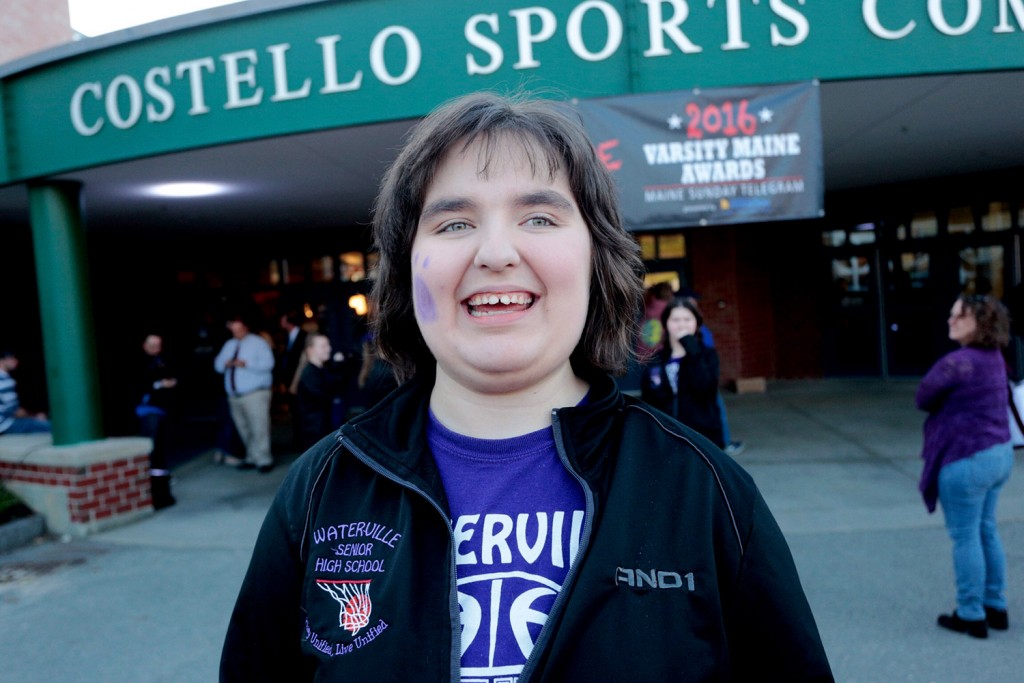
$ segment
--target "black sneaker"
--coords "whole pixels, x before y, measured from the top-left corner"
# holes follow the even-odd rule
[[[986,622],[988,627],[995,630],[1008,630],[1008,610],[985,606]]]
[[[949,615],[940,615],[937,620],[937,624],[941,627],[960,633],[965,633],[972,637],[982,639],[987,638],[988,634],[988,628],[985,619],[975,620],[963,620],[955,611]]]

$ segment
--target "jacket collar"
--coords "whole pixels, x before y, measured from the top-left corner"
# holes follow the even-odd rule
[[[426,432],[430,394],[434,383],[433,371],[419,373],[365,413],[348,422],[340,430],[342,438],[380,466],[436,497],[440,501],[446,501],[438,470],[427,445]],[[556,409],[554,418],[556,433],[573,468],[582,473],[600,464],[608,437],[616,422],[611,417],[625,406],[626,400],[611,377],[601,372],[582,372],[577,368],[577,374],[591,386],[584,405]]]
[[[436,498],[447,509],[446,499],[438,470],[427,445],[426,434],[430,394],[434,381],[433,373],[421,373],[396,389],[369,410],[343,425],[340,430],[341,440],[358,450],[378,466]]]
[[[618,442],[613,433],[619,429],[620,421],[615,417],[623,411],[628,399],[619,390],[614,380],[603,372],[581,372],[578,368],[576,373],[591,385],[586,402],[578,406],[558,408],[555,412],[556,439],[559,439],[570,464],[577,472],[590,478],[594,477],[606,460],[608,454],[616,449],[609,447]]]

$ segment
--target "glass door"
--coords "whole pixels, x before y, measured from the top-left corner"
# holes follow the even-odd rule
[[[928,370],[945,338],[945,313],[958,289],[950,283],[955,270],[947,259],[939,237],[939,220],[935,211],[922,211],[904,221],[899,221],[886,231],[885,266],[883,271],[885,295],[884,304],[886,318],[883,338],[886,375],[920,375]]]
[[[881,317],[878,292],[879,275],[877,266],[879,257],[875,224],[865,223],[846,230],[831,230],[823,233],[823,244],[826,249],[829,287],[825,297],[823,326],[823,369],[827,375],[876,375],[882,372],[879,344],[879,329]]]
[[[968,206],[954,207],[939,214],[933,211],[921,212],[885,231],[884,262],[885,365],[888,375],[923,375],[937,358],[956,347],[948,338],[947,317],[950,306],[960,293],[992,295],[1004,301],[1014,276],[1010,260],[1014,250],[1008,205],[995,203],[983,210]]]

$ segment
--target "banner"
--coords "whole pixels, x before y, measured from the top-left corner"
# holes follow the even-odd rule
[[[823,216],[824,193],[819,94],[817,81],[791,85],[680,91],[581,101],[575,103],[599,155],[619,184],[623,219],[628,229],[637,230],[814,218]]]

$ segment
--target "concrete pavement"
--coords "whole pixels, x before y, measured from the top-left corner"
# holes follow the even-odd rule
[[[991,632],[988,640],[980,641],[936,627],[936,615],[954,609],[955,597],[950,545],[940,511],[928,516],[917,490],[923,415],[912,405],[917,380],[823,380],[772,383],[767,394],[727,398],[732,431],[750,445],[738,458],[756,480],[788,538],[837,680],[852,683],[920,682],[948,683],[1020,680],[1024,664],[1024,457],[1018,450],[1015,471],[1000,500],[1000,529],[1007,556],[1011,628],[1005,632]]]
[[[940,513],[928,516],[916,490],[923,415],[913,408],[914,380],[832,379],[769,383],[768,393],[726,396],[732,433],[748,445],[738,459],[754,476],[789,540],[837,679],[848,683],[1017,681],[1024,668],[1024,458],[1018,453],[1017,468],[1000,501],[1000,525],[1008,561],[1011,628],[980,641],[937,628],[934,617],[955,606],[950,548]],[[45,681],[189,683],[215,681],[220,648],[229,614],[263,516],[286,468],[280,466],[268,475],[223,469],[202,455],[175,469],[174,491],[179,504],[143,520],[81,540],[50,540],[0,556],[0,680],[10,683]]]

